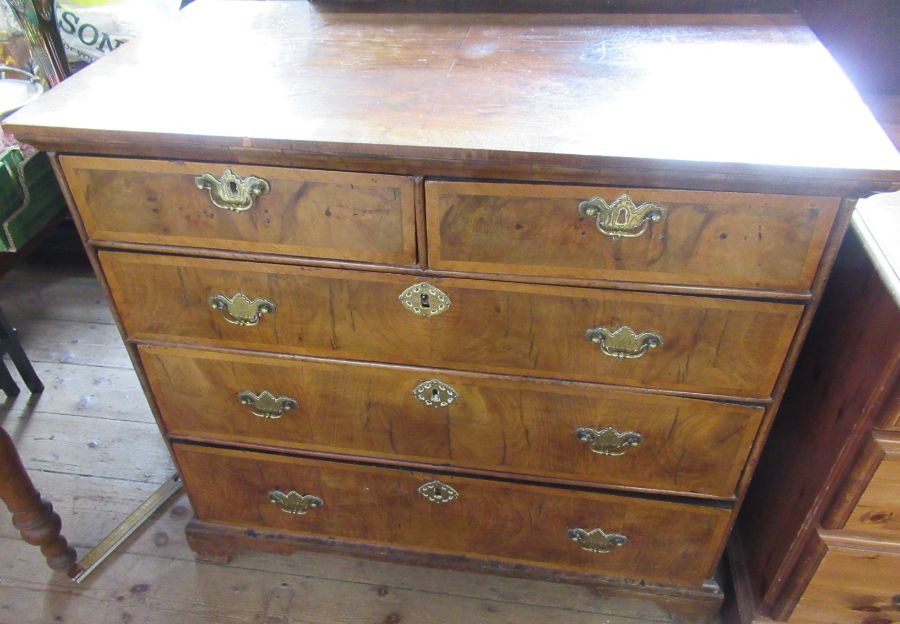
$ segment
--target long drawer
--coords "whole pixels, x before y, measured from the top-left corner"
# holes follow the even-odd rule
[[[461,554],[474,558],[528,564],[673,585],[700,586],[713,570],[727,529],[730,512],[728,508],[460,477],[205,447],[174,444],[175,455],[198,518],[203,521],[348,540],[440,553]]]
[[[142,345],[140,356],[169,435],[415,461],[611,485],[620,485],[726,497],[732,496],[763,413],[760,408],[588,386],[401,367],[278,358]]]
[[[96,240],[157,244],[407,265],[416,264],[416,246],[414,208],[415,185],[411,177],[324,171],[232,164],[63,156],[60,162],[89,235]]]
[[[468,272],[499,273],[584,279],[804,291],[810,287],[840,202],[837,198],[533,184],[513,184],[430,181],[426,183],[426,197],[429,265],[433,268]]]
[[[340,358],[567,379],[745,397],[769,397],[803,308],[799,305],[449,279],[431,281],[444,295],[427,286],[416,290],[416,277],[382,273],[101,251],[100,260],[129,337],[136,339],[182,342]],[[427,305],[441,314],[423,317],[408,308]],[[406,306],[398,296],[407,293]]]

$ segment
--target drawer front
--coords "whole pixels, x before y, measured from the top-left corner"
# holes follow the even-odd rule
[[[840,201],[832,198],[594,187],[456,182],[426,182],[426,195],[429,265],[434,269],[584,279],[631,281],[702,286],[801,291],[809,290]],[[605,207],[598,201],[579,211],[579,203],[597,197],[604,199]],[[630,211],[626,201],[614,202],[626,193],[635,209]]]
[[[414,204],[414,180],[409,177],[226,164],[63,156],[60,161],[89,236],[96,240],[144,243],[406,265],[416,264]],[[208,189],[198,188],[197,177],[212,174],[203,183]],[[241,179],[222,179],[226,170],[231,170]],[[248,181],[250,175],[265,182]]]
[[[861,494],[843,528],[847,531],[865,533],[900,542],[900,434],[885,433],[869,441],[869,447],[863,451],[863,458],[869,459],[851,473],[851,479],[855,477],[860,480]]]
[[[669,295],[660,295],[467,280],[433,280],[451,301],[444,313],[424,319],[406,308],[397,297],[420,278],[380,273],[101,251],[100,259],[128,334],[135,339],[214,345],[360,360],[527,375],[762,398],[770,394],[803,306]],[[586,329],[618,329],[625,326],[661,337],[657,349],[648,335],[634,340],[603,337],[607,351],[620,346],[639,357],[624,359],[607,354],[587,337]],[[232,312],[243,314],[248,300],[254,300],[253,325],[237,325],[227,309],[212,309],[211,296],[224,308],[227,297],[235,301]],[[441,309],[440,296],[429,299],[434,308]],[[269,308],[262,299],[272,303],[273,313],[256,314]]]
[[[171,435],[398,459],[579,481],[731,497],[759,425],[763,409],[588,386],[449,373],[435,370],[253,356],[143,345],[139,352],[165,425]]]
[[[639,579],[658,583],[698,586],[709,576],[721,552],[730,510],[723,508],[520,484],[334,462],[175,444],[176,457],[197,517],[202,520],[258,528],[510,562],[533,564],[618,578]],[[569,529],[596,530],[624,536],[628,541],[605,552],[589,552],[568,536]],[[311,499],[283,500],[276,492],[318,497],[322,504],[305,510]],[[456,495],[437,484],[420,493],[418,489],[435,480],[454,489]],[[595,532],[588,542],[603,546],[601,536]],[[291,503],[300,514],[291,514],[281,508]],[[443,502],[434,502],[425,496],[439,493]]]
[[[849,541],[823,536],[818,538],[822,543],[825,554],[788,621],[791,624],[889,624],[900,620],[900,544],[886,544],[882,542]]]

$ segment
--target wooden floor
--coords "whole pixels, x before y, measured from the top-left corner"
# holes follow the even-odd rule
[[[670,621],[668,615],[647,602],[600,597],[588,588],[427,569],[318,554],[240,556],[229,566],[196,563],[185,543],[183,529],[192,512],[185,496],[177,496],[81,586],[47,570],[38,551],[20,540],[1,504],[0,516],[0,624],[45,624],[64,622],[83,624],[196,624],[204,623],[307,624],[470,624],[517,623],[616,624]],[[19,267],[0,280],[0,305],[19,329],[24,346],[46,386],[44,394],[33,399],[26,393],[0,404],[0,423],[13,437],[37,486],[51,499],[63,519],[64,533],[82,556],[175,471],[96,282],[86,265]]]

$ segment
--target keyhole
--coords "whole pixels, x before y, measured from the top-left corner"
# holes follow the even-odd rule
[[[440,402],[440,395],[439,390],[433,388],[432,392],[432,396],[431,400],[434,404]]]
[[[229,189],[231,193],[236,194],[238,189],[237,185],[235,181],[229,181],[228,184]]]
[[[426,293],[422,293],[420,296],[421,306],[423,308],[430,308],[429,297],[430,296]]]
[[[434,493],[435,498],[437,498],[439,499],[443,497],[443,491],[439,489],[436,489]]]

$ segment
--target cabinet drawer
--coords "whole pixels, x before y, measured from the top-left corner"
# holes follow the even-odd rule
[[[702,286],[799,291],[809,290],[840,201],[833,198],[619,188],[433,181],[426,183],[426,199],[429,265],[434,269],[599,280],[614,280]],[[586,216],[579,211],[579,203],[597,197],[604,199],[606,207],[597,202],[586,209],[592,213],[599,205],[614,223],[597,226],[598,215]],[[626,194],[637,210],[630,211],[626,201],[614,202]],[[658,208],[640,210],[645,203]]]
[[[841,528],[849,532],[862,533],[900,542],[900,432],[881,432],[875,434],[863,449],[857,462],[841,489],[841,494],[822,523],[825,528]]]
[[[590,386],[531,381],[421,369],[254,356],[142,345],[140,355],[163,419],[171,435],[407,460],[475,469],[560,478],[582,482],[636,487],[731,497],[759,425],[763,409]]]
[[[635,293],[451,279],[432,281],[448,296],[450,304],[441,314],[424,318],[407,309],[397,296],[419,281],[416,277],[381,273],[101,251],[100,259],[128,335],[135,339],[213,345],[360,360],[494,372],[691,391],[732,396],[766,397],[770,394],[803,306],[708,298]],[[623,359],[606,353],[587,337],[587,330],[618,330],[626,325],[642,336],[630,341],[624,328],[611,338],[591,334],[612,354],[620,346],[636,357]],[[239,325],[225,307],[226,297],[235,300],[233,313],[244,314],[250,299],[255,325]],[[429,309],[442,309],[441,298],[433,293]],[[212,309],[211,297],[224,309]],[[654,338],[659,335],[659,347],[651,348]]]
[[[868,624],[897,622],[898,607],[900,603],[900,544],[850,539],[830,533],[821,533],[815,537],[824,556],[788,621],[791,624]]]
[[[91,239],[180,246],[406,265],[416,264],[414,181],[410,177],[282,168],[251,165],[63,156],[60,161],[86,229]],[[252,175],[264,181],[251,187],[260,193],[249,199],[241,194],[241,183]],[[206,180],[207,190],[198,188],[197,177],[209,173],[217,181]],[[222,179],[227,169],[239,178]],[[220,182],[224,191],[216,191]]]
[[[309,459],[175,444],[175,455],[199,520],[436,552],[467,555],[471,558],[533,564],[618,578],[638,579],[666,584],[699,586],[710,575],[725,536],[730,512],[727,508],[554,488]],[[568,535],[571,529],[596,530],[624,536],[628,541],[605,552],[588,552]],[[302,514],[288,513],[270,499],[275,491],[317,497],[322,503]],[[436,485],[425,493],[440,489],[442,502],[433,502],[418,490],[434,480],[455,490],[456,495]],[[296,500],[296,511],[303,511],[303,501]]]

